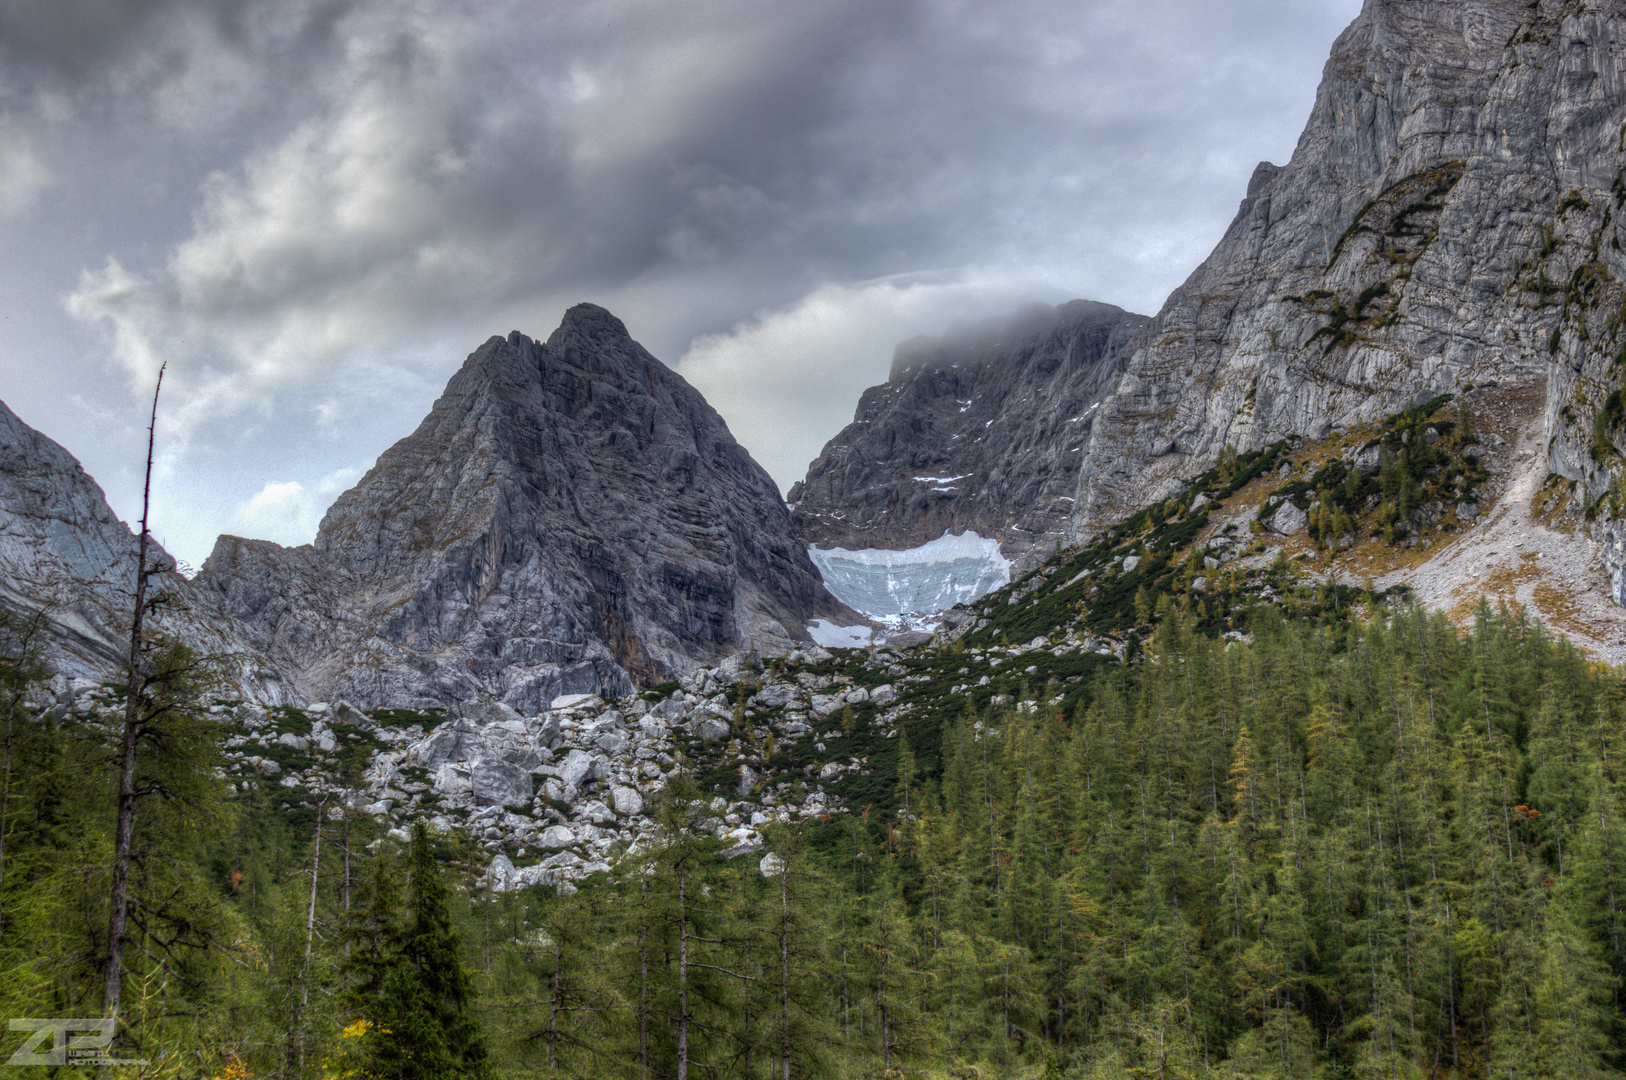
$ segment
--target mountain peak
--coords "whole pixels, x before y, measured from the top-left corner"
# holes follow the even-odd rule
[[[212,558],[201,576],[225,606],[265,633],[267,646],[291,664],[320,696],[376,705],[426,705],[490,697],[533,712],[561,693],[630,692],[744,648],[786,651],[812,617],[844,613],[825,591],[770,477],[738,444],[700,394],[631,339],[621,321],[600,306],[572,307],[545,344],[517,332],[490,339],[472,354],[416,431],[385,452],[361,483],[334,502],[311,550],[239,552],[241,558]],[[332,662],[355,654],[371,657],[367,665]]]
[[[609,341],[633,343],[631,336],[622,320],[601,306],[585,302],[574,305],[566,311],[559,326],[548,338],[549,348],[561,347],[572,338],[581,337],[602,345]]]
[[[852,424],[832,439],[792,493],[797,526],[806,540],[852,548],[912,548],[969,530],[1000,541],[1004,555],[1022,567],[1049,554],[1069,526],[1082,440],[1088,433],[1093,407],[1115,386],[1136,333],[1148,320],[1107,304],[1076,300],[1060,305],[1030,304],[1002,317],[958,326],[943,335],[910,339],[897,347],[888,382],[865,391]]]

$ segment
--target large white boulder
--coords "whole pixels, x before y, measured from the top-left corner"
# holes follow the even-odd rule
[[[471,764],[472,794],[476,805],[512,807],[529,805],[534,791],[530,773],[521,766],[495,759],[482,759]]]
[[[560,824],[555,824],[543,830],[536,842],[537,846],[545,850],[556,850],[569,847],[576,843],[575,833],[567,826]]]
[[[500,892],[507,891],[515,885],[516,871],[511,861],[499,853],[493,859],[485,875],[486,883],[494,890]]]
[[[695,736],[705,741],[713,741],[727,736],[730,729],[728,722],[717,716],[707,716],[694,724],[693,731]]]
[[[618,785],[611,788],[610,796],[616,814],[622,816],[631,816],[641,813],[644,808],[644,800],[642,795],[634,788],[628,786]]]
[[[558,767],[558,776],[569,788],[580,790],[585,784],[606,774],[610,764],[604,755],[573,748]]]
[[[1282,536],[1292,536],[1304,530],[1308,524],[1308,514],[1290,502],[1284,502],[1265,523],[1270,530]]]

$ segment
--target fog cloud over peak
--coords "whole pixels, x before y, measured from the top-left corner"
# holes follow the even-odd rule
[[[994,7],[957,0],[685,0],[589,0],[565,6],[494,0],[301,0],[258,6],[227,0],[61,0],[0,8],[0,230],[16,259],[0,271],[0,349],[13,358],[0,395],[80,455],[128,514],[130,431],[93,418],[133,407],[164,360],[171,473],[163,498],[184,555],[196,562],[243,506],[302,508],[277,520],[308,522],[310,494],[411,429],[462,357],[493,332],[546,335],[569,304],[590,299],[613,309],[655,353],[690,376],[784,485],[849,417],[861,386],[883,379],[897,340],[1025,302],[1085,296],[1150,313],[1214,244],[1258,159],[1290,154],[1331,40],[1358,9],[1357,0],[1016,0]]]

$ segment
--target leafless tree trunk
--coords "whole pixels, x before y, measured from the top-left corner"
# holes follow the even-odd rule
[[[688,1080],[689,1065],[688,1054],[689,1018],[688,1003],[688,939],[685,868],[680,864],[677,869],[679,906],[678,911],[680,937],[678,983],[679,998],[678,1009],[678,1045],[677,1080]]]
[[[780,867],[781,889],[780,953],[781,967],[780,997],[781,1059],[783,1080],[791,1080],[791,1071],[789,997],[790,982],[788,936],[789,915],[788,900],[788,883],[789,865],[787,859]]]
[[[135,775],[137,740],[141,724],[141,703],[145,674],[142,652],[142,634],[148,581],[156,571],[148,567],[150,497],[157,408],[165,365],[160,368],[153,399],[145,471],[144,491],[128,664],[126,702],[120,764],[112,888],[103,999],[104,1015],[117,1018],[123,978],[123,951],[127,926],[129,877],[135,812]]]
[[[648,1078],[650,1072],[649,1055],[649,1010],[648,1005],[649,987],[648,934],[648,873],[641,873],[641,889],[642,905],[640,910],[639,944],[640,964],[639,1013],[639,1053],[642,1077]]]

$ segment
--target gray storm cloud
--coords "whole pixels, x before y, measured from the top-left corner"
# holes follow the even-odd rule
[[[34,273],[0,274],[0,298],[20,314],[0,329],[7,356],[70,356],[60,377],[19,366],[0,393],[82,455],[120,504],[128,470],[97,466],[127,453],[129,430],[93,418],[121,410],[165,359],[174,373],[167,497],[183,553],[198,559],[215,531],[236,527],[301,539],[309,505],[279,530],[268,514],[292,483],[314,493],[411,427],[461,356],[493,332],[546,333],[567,304],[586,298],[611,306],[647,344],[710,395],[743,441],[787,485],[849,415],[860,388],[883,377],[896,340],[1033,299],[1095,298],[1152,311],[1218,237],[1256,160],[1289,153],[1328,45],[1359,4],[1297,0],[1016,0],[995,6],[936,0],[685,0],[594,0],[573,4],[367,0],[249,5],[221,0],[65,1],[0,7],[0,229]],[[30,402],[55,402],[55,416],[30,415]]]

